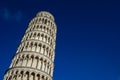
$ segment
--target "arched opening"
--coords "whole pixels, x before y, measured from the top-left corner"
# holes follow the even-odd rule
[[[39,25],[37,25],[36,29],[40,28],[39,27]]]
[[[30,47],[32,51],[33,43],[34,42],[31,42]]]
[[[47,19],[45,19],[45,24],[47,24]]]
[[[40,74],[37,74],[37,79],[35,80],[40,80]]]
[[[41,62],[40,69],[42,69],[43,65],[43,58],[41,58],[40,61]]]
[[[29,73],[28,70],[24,76],[24,80],[29,80]]]
[[[36,61],[36,67],[35,68],[39,67],[38,66],[39,61],[39,57],[37,56],[35,57]]]
[[[41,53],[41,49],[42,45],[41,42],[38,46],[40,47],[38,48],[39,50],[38,49],[39,53]]]
[[[45,78],[43,74],[42,76],[42,80],[45,80],[43,79]]]
[[[35,73],[31,73],[30,80],[35,80]]]
[[[44,66],[44,70],[46,73],[47,65],[47,60],[45,60],[44,62],[45,68]]]

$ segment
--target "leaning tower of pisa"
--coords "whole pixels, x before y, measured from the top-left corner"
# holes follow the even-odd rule
[[[56,33],[56,25],[54,19],[54,17],[50,13],[45,11],[41,11],[31,20],[25,33],[21,41],[20,45],[19,45],[16,53],[12,60],[12,62],[9,68],[6,72],[4,78],[4,80],[52,80],[53,75],[54,63],[55,51]]]

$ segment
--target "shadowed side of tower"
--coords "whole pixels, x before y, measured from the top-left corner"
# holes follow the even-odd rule
[[[5,74],[4,79],[5,80],[52,80],[54,65],[55,50],[56,34],[57,28],[56,30],[56,25],[54,21],[54,17],[50,13],[45,11],[41,11],[31,20],[25,33],[23,37],[15,55],[12,60],[12,62],[9,68]]]

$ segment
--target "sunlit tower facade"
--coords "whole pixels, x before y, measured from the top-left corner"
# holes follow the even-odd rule
[[[41,11],[31,20],[25,33],[21,41],[20,45],[19,45],[16,53],[12,60],[12,62],[9,68],[6,72],[4,76],[4,80],[53,80],[54,61],[55,56],[55,52],[56,36],[56,30],[57,32],[56,26],[53,15],[50,13],[45,11]]]

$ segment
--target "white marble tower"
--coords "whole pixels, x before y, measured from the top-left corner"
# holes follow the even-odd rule
[[[15,55],[12,60],[12,62],[9,68],[6,72],[4,78],[4,80],[52,80],[53,75],[54,63],[55,51],[56,33],[56,25],[54,21],[54,17],[50,13],[45,11],[41,11],[31,20],[25,33],[23,37]]]

